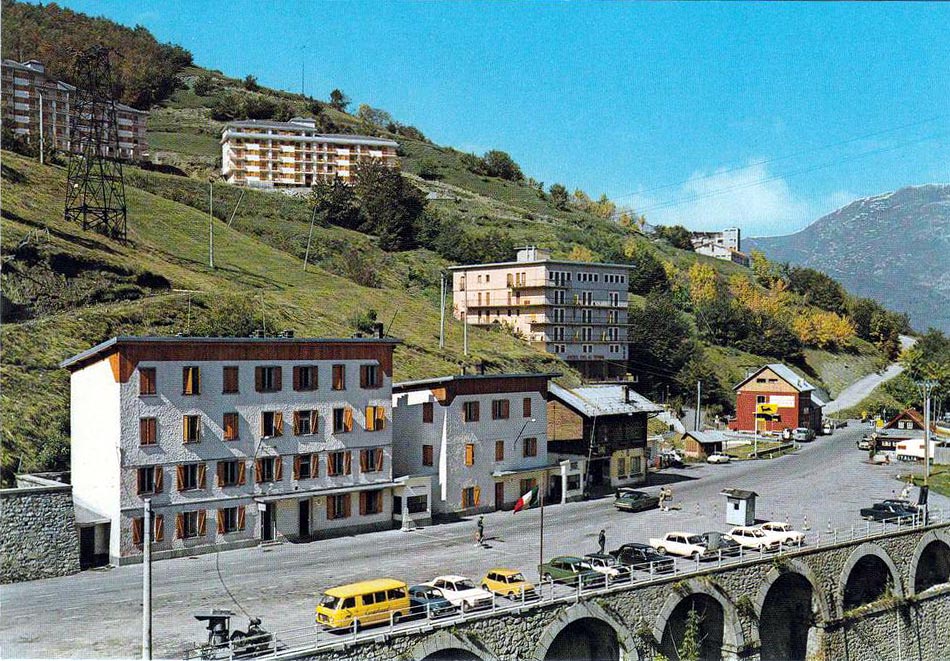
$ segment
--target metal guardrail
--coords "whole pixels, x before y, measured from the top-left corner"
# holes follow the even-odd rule
[[[399,635],[425,632],[495,615],[562,603],[578,602],[584,597],[597,596],[649,585],[674,578],[694,576],[713,568],[717,569],[781,556],[795,552],[833,547],[840,544],[876,538],[885,534],[950,522],[950,512],[937,509],[930,511],[925,522],[921,515],[877,521],[866,521],[864,525],[806,533],[802,543],[793,545],[780,544],[777,550],[754,550],[740,546],[738,554],[724,555],[721,549],[714,555],[691,559],[673,556],[672,571],[659,571],[655,562],[632,566],[615,579],[608,576],[593,582],[588,578],[541,581],[532,594],[523,592],[516,598],[502,597],[492,592],[492,606],[465,612],[457,607],[451,614],[439,616],[432,612],[431,605],[412,607],[404,614],[391,613],[381,622],[361,627],[357,621],[345,628],[333,630],[314,625],[242,638],[217,645],[206,645],[188,650],[183,659],[216,659],[283,658],[313,652],[344,648],[363,641]]]

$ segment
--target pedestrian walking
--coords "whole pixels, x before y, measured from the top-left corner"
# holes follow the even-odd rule
[[[606,539],[606,534],[604,529],[601,529],[598,537],[599,551],[600,555],[605,553]]]
[[[483,545],[484,535],[484,516],[479,516],[477,523],[476,540],[477,545]]]

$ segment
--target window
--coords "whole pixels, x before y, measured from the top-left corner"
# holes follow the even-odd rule
[[[217,486],[224,487],[241,485],[245,484],[246,478],[245,462],[237,460],[230,461],[221,461],[217,463]]]
[[[519,494],[526,494],[537,486],[537,480],[533,478],[520,479],[519,490]]]
[[[153,521],[152,542],[160,542],[164,540],[164,516],[160,514],[153,515]],[[143,544],[144,521],[142,517],[137,517],[132,520],[132,540],[134,545],[139,545]]]
[[[567,483],[567,489],[570,491],[574,491],[580,489],[580,474],[573,474],[568,476]]]
[[[434,418],[434,406],[432,402],[426,402],[422,404],[422,423],[432,423]]]
[[[422,466],[433,466],[433,446],[427,444],[422,446]]]
[[[509,406],[510,402],[506,398],[501,400],[492,400],[492,418],[496,420],[499,419],[509,419]]]
[[[187,367],[183,367],[183,378],[182,395],[200,395],[200,371],[198,367],[194,366],[189,366]]]
[[[347,475],[351,474],[351,453],[347,451],[330,452],[327,457],[327,470],[328,476]]]
[[[617,460],[617,470],[618,478],[624,478],[627,476],[626,467],[626,461],[624,457],[619,457]]]
[[[139,368],[139,379],[140,395],[155,395],[157,391],[156,386],[156,370],[153,366],[152,368]]]
[[[206,477],[206,465],[202,463],[198,464],[184,464],[176,466],[177,486],[177,490],[181,491],[201,489],[205,489]]]
[[[470,402],[465,402],[463,406],[463,418],[465,422],[477,422],[479,419],[479,401],[472,401]]]
[[[427,496],[423,495],[419,496],[409,496],[407,503],[407,509],[410,514],[425,512],[428,510]],[[402,498],[399,496],[393,496],[393,511],[395,512],[402,513]]]
[[[756,379],[756,383],[766,383],[767,381],[767,379],[763,377],[760,377]]]
[[[380,388],[382,384],[381,372],[378,365],[360,365],[360,387],[366,389],[371,389]]]
[[[498,440],[495,444],[495,462],[504,461],[504,440]]]
[[[360,469],[362,473],[379,472],[383,469],[383,448],[374,448],[372,449],[364,449],[360,450]]]
[[[527,437],[523,439],[523,457],[533,457],[537,456],[537,438],[531,437]]]
[[[343,390],[346,388],[345,365],[339,364],[332,366],[332,390]]]
[[[293,433],[298,436],[303,435],[313,435],[318,433],[318,410],[294,411],[293,428]]]
[[[312,391],[318,389],[318,366],[300,366],[294,367],[292,376],[293,380],[293,389],[296,391]]]
[[[335,495],[327,496],[327,516],[328,520],[340,519],[349,517],[351,512],[351,499],[350,494]]]
[[[176,537],[181,539],[194,538],[206,535],[206,510],[180,512],[176,517]]]
[[[635,476],[641,474],[641,457],[630,457],[629,462],[629,476]]]
[[[201,428],[201,417],[198,415],[185,415],[183,418],[183,444],[196,443],[200,442]]]
[[[281,366],[260,366],[255,368],[255,388],[257,392],[277,392],[281,390],[282,384]]]
[[[532,401],[531,397],[524,397],[523,400],[523,418],[530,418],[532,414]]]
[[[480,497],[480,491],[479,487],[475,486],[462,489],[462,508],[465,509],[476,507],[478,506]]]
[[[270,482],[280,482],[282,479],[282,461],[280,456],[275,457],[263,457],[255,459],[256,479],[257,483]]]
[[[223,394],[235,394],[239,392],[239,368],[236,366],[225,366],[223,369]]]
[[[756,403],[758,404],[762,404],[766,403],[767,397],[764,395],[757,395],[756,398]]]
[[[353,427],[353,419],[352,410],[348,406],[343,408],[337,408],[333,409],[333,433],[340,433],[351,432]]]
[[[384,429],[386,420],[385,415],[385,408],[382,406],[367,406],[365,412],[365,427],[367,431],[379,431]]]
[[[263,412],[261,416],[261,434],[262,438],[269,438],[282,436],[283,426],[283,412],[278,412],[271,411],[267,412]]]
[[[464,461],[466,466],[473,466],[474,464],[475,448],[474,444],[466,444],[465,447]]]
[[[383,500],[381,490],[373,490],[371,491],[364,491],[360,493],[360,515],[369,515],[381,513]]]
[[[147,418],[140,418],[140,445],[154,445],[157,441],[157,423],[156,418],[152,417]]]
[[[294,460],[293,479],[298,480],[312,479],[318,477],[318,454],[302,454],[295,456]]]
[[[138,467],[137,476],[137,493],[141,495],[162,493],[163,487],[163,471],[161,466]]]
[[[245,529],[245,523],[246,519],[245,512],[245,506],[235,506],[237,507],[224,508],[217,510],[217,531],[220,535]]]

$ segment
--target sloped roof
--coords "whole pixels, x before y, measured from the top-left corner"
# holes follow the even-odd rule
[[[800,376],[787,366],[780,363],[773,363],[762,366],[739,383],[735,385],[733,389],[737,390],[766,369],[770,369],[778,376],[800,392],[816,391],[816,387],[809,383],[805,378]]]
[[[624,415],[632,413],[659,413],[664,409],[633,390],[629,388],[629,402],[625,398],[624,388],[629,387],[619,384],[593,385],[567,389],[552,383],[549,387],[549,394],[580,414],[589,417],[615,415]]]
[[[894,424],[900,419],[909,418],[921,429],[925,429],[925,423],[923,419],[922,414],[913,408],[908,408],[895,416],[884,425],[884,429],[892,429]],[[935,424],[932,423],[931,429],[935,429]]]
[[[728,440],[734,440],[734,437],[728,436],[721,431],[713,430],[708,430],[704,431],[685,431],[684,436],[689,436],[693,438],[701,444],[708,444],[723,443]]]

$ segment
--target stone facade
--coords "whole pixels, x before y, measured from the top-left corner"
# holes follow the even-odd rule
[[[0,490],[0,584],[69,575],[79,571],[79,544],[72,498],[72,486],[45,480],[31,480],[29,485],[18,488]]]
[[[945,568],[950,560],[950,524],[896,532],[753,560],[723,568],[709,567],[688,576],[667,577],[635,588],[619,588],[613,592],[476,617],[454,625],[389,636],[384,630],[375,637],[335,650],[294,656],[317,661],[399,659],[421,661],[428,658],[452,659],[542,660],[562,657],[568,648],[571,658],[600,658],[599,654],[576,652],[584,647],[585,630],[607,631],[609,640],[596,649],[608,649],[610,657],[627,661],[652,659],[663,650],[664,636],[682,601],[696,597],[721,607],[721,645],[718,652],[724,660],[782,658],[776,646],[783,635],[769,635],[764,645],[759,633],[769,619],[780,629],[791,620],[773,604],[792,601],[790,584],[805,585],[807,640],[793,655],[818,661],[891,659],[938,660],[950,647],[950,574],[918,593],[915,586],[928,549],[939,547],[943,558],[935,564]],[[849,580],[869,555],[881,560],[891,584],[884,595],[858,608],[844,609],[844,596]]]

